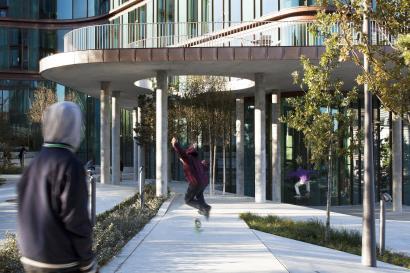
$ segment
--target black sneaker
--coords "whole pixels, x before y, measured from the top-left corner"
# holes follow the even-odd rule
[[[210,209],[202,209],[198,210],[198,213],[201,215],[205,216],[207,220],[208,218],[209,220],[209,215]]]

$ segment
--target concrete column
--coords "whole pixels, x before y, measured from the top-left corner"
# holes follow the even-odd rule
[[[236,194],[240,195],[244,195],[244,99],[239,97],[236,101]]]
[[[138,121],[137,119],[138,117],[138,107],[134,107],[132,112],[132,116],[133,140],[133,179],[136,185],[138,185],[138,180],[139,182],[138,175],[138,145],[137,138],[136,140],[137,135],[134,129],[135,129]],[[137,106],[138,104],[138,98],[137,100]]]
[[[103,184],[110,184],[110,156],[111,152],[110,148],[110,100],[109,102],[110,96],[110,89],[109,91],[110,83],[108,82],[101,82],[100,99],[100,166],[101,170],[100,175],[100,182]]]
[[[112,94],[112,124],[111,122],[112,128],[112,139],[111,143],[112,147],[112,184],[120,184],[120,175],[121,177],[120,170],[120,109],[119,105],[118,100],[120,96],[120,92],[115,90]]]
[[[272,96],[272,122],[271,126],[272,138],[271,143],[272,151],[272,201],[281,203],[281,184],[282,186],[281,179],[281,149],[280,140],[281,134],[280,130],[281,126],[279,119],[281,114],[280,107],[280,93],[273,93]]]
[[[255,73],[255,104],[254,117],[255,121],[254,124],[255,158],[255,203],[262,203],[266,201],[266,133],[266,126],[265,115],[266,107],[264,87],[263,88],[264,75],[260,73]]]
[[[168,172],[167,170],[168,166],[168,109],[168,80],[166,71],[158,71],[157,74],[156,105],[156,196],[166,196],[167,192]]]
[[[392,136],[392,162],[393,194],[392,199],[393,197],[393,211],[401,213],[402,211],[402,186],[403,180],[402,182],[403,166],[403,156],[402,143],[403,139],[402,130],[402,118],[394,114],[393,113]]]

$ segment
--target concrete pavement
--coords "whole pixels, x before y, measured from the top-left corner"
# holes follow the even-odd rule
[[[6,232],[16,233],[16,228],[17,206],[16,201],[16,185],[21,175],[1,175],[0,177],[4,178],[8,181],[5,184],[0,186],[0,240],[3,239]],[[111,185],[104,185],[97,182],[97,205],[96,210],[97,214],[101,213],[112,208],[124,200],[132,196],[136,191],[136,186],[130,185],[125,186]],[[124,181],[124,183],[129,183],[129,181]]]
[[[163,209],[164,213],[158,216],[126,246],[124,252],[120,254],[102,269],[102,273],[115,272],[121,273],[130,272],[291,272],[295,273],[354,272],[366,273],[381,272],[409,272],[408,270],[379,262],[377,268],[368,268],[361,265],[359,256],[349,254],[292,240],[256,231],[250,230],[247,226],[238,216],[240,212],[251,212],[261,214],[279,214],[283,216],[290,216],[300,220],[304,218],[312,218],[311,214],[319,216],[323,211],[291,205],[269,203],[261,204],[255,204],[253,198],[239,197],[232,195],[207,197],[208,201],[213,207],[210,221],[202,220],[203,228],[198,232],[194,227],[193,219],[197,216],[197,212],[184,204],[182,192],[186,185],[179,183],[172,183],[171,187],[179,193],[168,208]],[[348,218],[339,218],[340,222]]]

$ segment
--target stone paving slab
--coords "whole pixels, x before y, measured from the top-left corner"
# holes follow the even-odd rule
[[[124,273],[129,272],[243,272],[273,272],[284,273],[288,272],[282,265],[259,240],[243,221],[239,219],[237,214],[219,214],[220,203],[213,206],[213,213],[209,222],[202,218],[203,227],[199,231],[194,228],[194,218],[197,217],[197,212],[183,203],[183,195],[179,195],[173,203],[167,213],[138,247],[118,269],[112,272]],[[108,272],[104,268],[102,272]]]
[[[396,273],[408,273],[410,271],[404,268],[380,262],[377,263],[377,268],[371,268],[361,265],[361,257],[359,256],[331,249],[310,244],[277,236],[258,231],[254,231],[259,238],[270,250],[281,263],[286,267],[289,272],[296,273],[344,273],[348,272],[361,273],[377,273],[381,272]]]

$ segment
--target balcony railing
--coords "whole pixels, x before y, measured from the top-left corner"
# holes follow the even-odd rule
[[[246,46],[315,46],[322,45],[323,38],[309,32],[309,27],[313,21],[256,21],[252,22],[237,22],[209,23],[205,22],[185,23],[147,23],[113,24],[90,26],[76,29],[66,34],[64,38],[64,51],[68,52],[80,50],[110,49],[125,48],[151,48],[174,47],[207,47]],[[394,43],[394,39],[379,25],[371,23],[372,43],[377,44],[383,43],[387,45]],[[338,32],[338,27],[334,26],[334,31]]]

